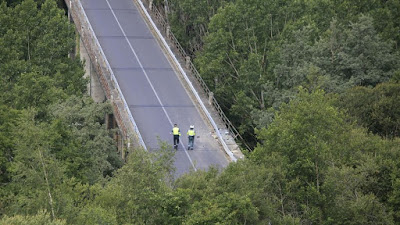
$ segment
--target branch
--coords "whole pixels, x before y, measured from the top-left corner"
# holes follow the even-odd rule
[[[237,76],[230,75],[236,79],[238,79],[239,75],[239,73],[231,59],[229,55],[228,54],[227,52],[226,54],[228,59],[227,63],[233,68]]]
[[[39,154],[41,163],[43,168],[43,171],[45,179],[48,192],[49,198],[49,202],[51,209],[52,215],[52,219],[55,219],[55,215],[54,211],[53,202],[52,193],[51,195],[50,187],[49,183],[48,176],[44,162],[44,161],[41,149],[40,151],[39,149]]]

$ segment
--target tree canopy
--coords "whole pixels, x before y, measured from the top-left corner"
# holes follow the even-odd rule
[[[323,224],[400,224],[400,197],[399,80],[400,4],[398,0],[378,1],[371,0],[359,1],[321,1],[233,0],[227,1],[183,0],[155,1],[156,6],[167,6],[167,13],[172,29],[195,61],[197,67],[227,114],[253,148],[246,158],[221,169],[212,167],[207,170],[192,171],[177,178],[173,176],[173,149],[165,143],[160,143],[160,150],[151,153],[136,148],[123,163],[118,155],[112,130],[107,130],[104,120],[105,115],[111,113],[110,103],[94,103],[86,93],[86,81],[83,77],[83,64],[78,57],[69,57],[76,44],[76,33],[56,0],[0,0],[0,224]]]
[[[400,7],[398,1],[311,1],[278,1],[274,0],[260,1],[199,1],[194,8],[190,0],[158,2],[162,4],[168,2],[172,30],[186,49],[195,59],[195,63],[203,78],[214,93],[216,98],[232,122],[239,128],[239,132],[254,146],[256,142],[254,128],[266,127],[273,119],[272,109],[277,109],[281,103],[286,103],[294,98],[299,85],[311,88],[321,88],[328,92],[341,93],[355,86],[373,87],[380,83],[388,81],[399,69],[399,23],[397,19]]]
[[[61,224],[73,217],[79,210],[76,206],[82,198],[75,190],[86,185],[92,185],[101,181],[122,166],[122,161],[118,155],[111,131],[106,129],[104,122],[104,116],[112,111],[109,103],[94,103],[86,93],[86,81],[83,77],[83,64],[78,57],[69,57],[75,46],[75,29],[66,17],[64,11],[57,6],[56,1],[49,0],[38,3],[32,0],[27,0],[9,7],[5,2],[0,3],[0,111],[0,178],[1,182],[0,197],[0,216],[9,215],[1,222],[7,224],[12,223],[19,224],[26,220],[38,221],[38,225],[51,221],[55,224]]]

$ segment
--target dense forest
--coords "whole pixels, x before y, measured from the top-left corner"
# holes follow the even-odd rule
[[[172,30],[192,57],[202,76],[229,117],[253,148],[244,160],[231,164],[223,170],[194,171],[177,179],[173,177],[173,152],[167,144],[161,142],[159,151],[151,154],[138,149],[132,152],[124,163],[118,156],[112,130],[107,130],[104,120],[105,115],[112,112],[109,103],[94,103],[86,93],[83,65],[78,56],[71,54],[76,46],[77,34],[62,8],[62,0],[0,0],[0,224],[304,224],[400,224],[400,50],[400,1],[352,0],[157,0],[155,5],[165,11]]]

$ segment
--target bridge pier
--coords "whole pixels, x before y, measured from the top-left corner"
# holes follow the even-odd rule
[[[96,70],[85,46],[80,35],[79,36],[79,54],[80,58],[84,64],[84,68],[85,72],[84,77],[88,79],[89,81],[87,85],[87,91],[89,96],[91,96],[94,101],[98,103],[106,101],[107,99],[106,95],[104,91],[101,83],[99,79],[99,76]],[[113,135],[113,137],[116,142],[118,151],[120,154],[122,159],[125,159],[126,154],[125,149],[125,138],[122,131],[118,129]],[[105,124],[107,124],[107,129],[119,128],[115,118],[113,114],[105,114]]]
[[[87,94],[92,97],[93,100],[98,103],[106,101],[107,97],[100,81],[99,76],[81,37],[77,29],[76,31],[77,36],[76,43],[76,47],[72,53],[71,51],[70,57],[76,57],[78,53],[81,60],[84,64],[84,72],[85,70],[84,78],[88,79],[87,90]],[[116,132],[112,135],[116,143],[118,151],[121,155],[121,159],[125,159],[126,155],[125,148],[125,139],[122,131],[119,129],[118,124],[113,114],[106,114],[104,122],[105,122],[107,129],[113,129],[118,128]],[[71,23],[74,23],[73,19],[71,15],[70,10],[68,10],[68,17]]]
[[[84,67],[85,71],[85,76],[90,81],[88,85],[88,94],[93,98],[95,102],[100,102],[109,101],[112,106],[113,113],[109,115],[105,115],[105,122],[108,129],[118,128],[114,135],[118,147],[118,151],[121,155],[121,159],[125,159],[130,150],[137,148],[142,148],[146,149],[146,147],[135,122],[129,110],[112,70],[106,58],[85,14],[80,1],[68,0],[64,0],[68,9],[68,16],[71,22],[75,25],[77,34],[76,45],[75,51],[85,63]],[[70,57],[75,57],[73,52]]]
[[[87,86],[88,95],[92,97],[95,102],[103,102],[106,100],[106,96],[99,79],[99,76],[96,71],[90,58],[89,54],[79,33],[78,30],[75,29],[78,36],[77,40],[76,47],[73,53],[71,53],[71,57],[75,57],[77,52],[79,52],[79,55],[82,62],[84,62],[84,69],[85,71],[84,78],[88,78],[89,82]],[[71,7],[71,1],[68,8],[67,6],[67,12],[68,18],[71,23],[74,23],[69,7]]]
[[[94,101],[100,103],[98,102],[103,102],[106,100],[106,96],[104,92],[97,73],[90,58],[81,38],[80,36],[79,38],[79,48],[80,58],[84,63],[85,75],[83,76],[89,80],[89,81],[87,85],[88,95],[91,96]]]

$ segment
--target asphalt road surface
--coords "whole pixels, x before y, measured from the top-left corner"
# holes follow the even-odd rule
[[[177,123],[181,131],[181,142],[175,156],[176,175],[178,176],[191,170],[207,169],[211,164],[220,167],[225,167],[229,162],[228,158],[215,139],[211,135],[211,130],[202,119],[198,111],[166,57],[144,21],[132,0],[81,0],[91,25],[110,64],[130,110],[137,124],[139,130],[149,151],[155,151],[159,148],[158,143],[158,138],[167,142],[172,145],[173,141],[171,131],[174,123]],[[194,144],[194,150],[187,150],[188,139],[186,133],[190,125],[195,125],[196,136]]]

